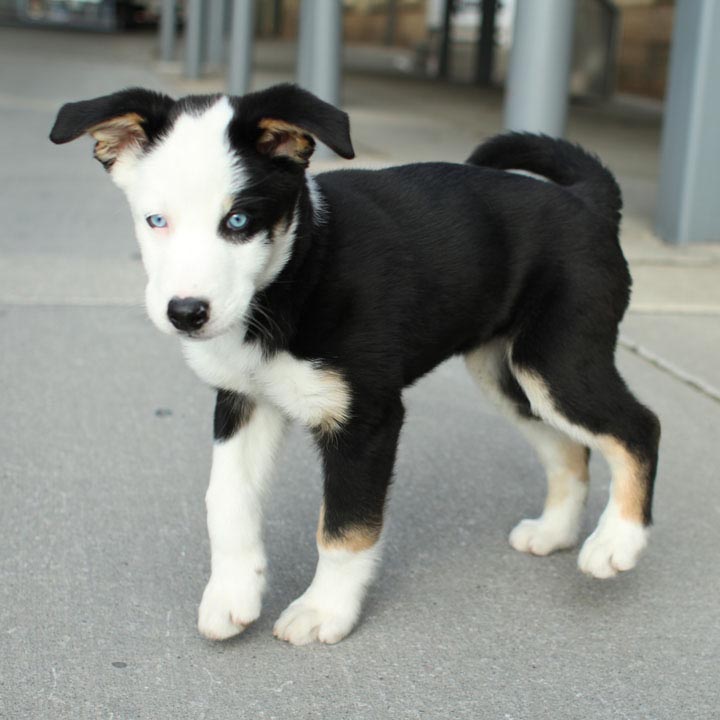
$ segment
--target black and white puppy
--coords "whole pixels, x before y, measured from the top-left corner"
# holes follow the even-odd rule
[[[276,636],[295,644],[339,641],[354,628],[379,558],[384,509],[403,418],[402,390],[452,355],[462,354],[471,373],[534,445],[547,472],[548,496],[540,518],[521,521],[509,536],[512,547],[541,556],[576,544],[588,483],[589,448],[599,449],[612,469],[610,501],[579,555],[580,570],[602,579],[633,567],[646,544],[659,439],[659,420],[630,393],[613,363],[618,325],[629,302],[630,275],[617,238],[622,198],[612,175],[593,157],[567,142],[525,134],[502,134],[476,149],[466,164],[424,163],[373,171],[342,170],[311,177],[306,171],[317,138],[345,158],[354,157],[346,114],[293,85],[282,85],[241,97],[191,96],[179,100],[136,88],[62,107],[51,134],[52,142],[65,143],[87,133],[95,139],[95,155],[128,198],[148,278],[146,301],[150,317],[161,331],[179,336],[188,364],[217,391],[213,461],[206,501],[213,568],[199,608],[199,629],[207,638],[222,639],[238,634],[260,614],[266,567],[261,531],[262,496],[289,418],[312,429],[323,458],[325,485],[317,535],[319,562],[310,588],[284,611],[274,627]],[[524,170],[548,178],[548,183],[506,169]]]

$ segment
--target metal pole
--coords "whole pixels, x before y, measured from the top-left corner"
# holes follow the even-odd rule
[[[387,0],[387,18],[384,36],[384,45],[391,46],[394,44],[396,36],[398,23],[398,0]]]
[[[298,42],[297,73],[296,80],[299,85],[307,89],[311,86],[313,75],[313,34],[314,26],[312,0],[300,0],[300,10],[298,36]]]
[[[242,95],[249,91],[251,77],[255,11],[255,0],[233,0],[228,76],[228,90],[229,94]]]
[[[517,0],[510,65],[505,98],[505,128],[545,133],[554,136],[562,136],[565,130],[568,100],[575,11],[575,0]]]
[[[212,66],[217,67],[223,64],[224,56],[224,36],[225,14],[225,0],[208,0],[207,36],[206,45],[207,62]]]
[[[676,5],[671,54],[669,82],[662,138],[657,223],[658,234],[667,241],[678,244],[705,242],[720,242],[720,204],[717,197],[720,184],[720,88],[716,71],[720,64],[720,4],[715,0],[678,0]]]
[[[452,45],[452,19],[454,0],[444,0],[443,21],[441,29],[438,64],[438,78],[447,78],[450,73],[450,57]]]
[[[489,86],[492,80],[495,40],[495,24],[497,5],[497,0],[482,0],[481,9],[482,14],[478,37],[475,80],[479,85]]]
[[[607,61],[605,65],[603,84],[603,95],[607,100],[611,97],[615,89],[615,82],[617,74],[617,67],[618,49],[620,30],[620,10],[614,5],[608,5],[609,21],[609,30],[607,40]]]
[[[272,27],[272,35],[275,37],[279,37],[282,32],[282,0],[273,0]]]
[[[313,0],[312,5],[314,11],[313,16],[312,73],[310,89],[320,98],[332,104],[340,105],[340,93],[342,58],[342,3],[338,0]]]
[[[175,55],[176,27],[176,22],[177,0],[162,0],[161,11],[159,25],[160,47],[160,57],[162,61],[168,62],[173,60]]]
[[[203,21],[203,0],[186,0],[186,7],[185,30],[185,77],[192,79],[196,79],[200,77],[202,65]]]

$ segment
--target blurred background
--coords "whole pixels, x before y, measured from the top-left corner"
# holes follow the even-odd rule
[[[366,142],[361,126],[356,128],[362,159],[389,161],[435,158],[461,159],[473,142],[504,127],[566,135],[569,98],[574,103],[569,135],[596,149],[626,182],[629,210],[666,241],[675,244],[720,242],[720,214],[711,189],[717,178],[718,139],[715,130],[720,104],[712,79],[719,53],[711,39],[719,30],[716,3],[706,0],[546,0],[307,0],[57,0],[0,0],[0,21],[26,31],[16,37],[46,47],[73,44],[89,64],[93,47],[106,53],[128,51],[147,64],[146,85],[157,74],[174,91],[227,91],[240,94],[278,80],[295,80],[327,100],[366,114],[377,106],[399,118],[411,114],[416,125],[442,113],[458,131],[457,142],[467,142],[462,152],[447,144],[423,143],[421,136],[402,132],[403,143],[389,129],[373,142]],[[420,119],[414,110],[422,105],[427,111]],[[45,34],[28,34],[29,28],[46,30]],[[89,34],[84,36],[66,34],[81,29]]]
[[[719,653],[717,541],[720,513],[717,454],[720,400],[720,2],[713,0],[49,0],[0,0],[0,392],[6,411],[0,430],[0,718],[381,718],[716,719]],[[143,310],[144,275],[124,199],[92,157],[90,140],[55,148],[46,137],[61,104],[140,85],[172,94],[243,92],[293,80],[348,111],[357,158],[347,163],[320,149],[310,168],[373,167],[427,160],[463,161],[482,140],[509,127],[568,137],[598,154],[618,177],[626,203],[620,238],[635,280],[631,307],[622,325],[617,361],[632,389],[662,417],[663,433],[652,542],[638,569],[615,581],[597,583],[579,575],[574,551],[542,559],[520,556],[507,546],[506,535],[519,519],[538,514],[544,494],[540,468],[532,452],[476,392],[459,361],[451,360],[407,393],[408,420],[402,438],[386,536],[387,558],[359,629],[337,647],[297,650],[271,641],[271,623],[312,578],[321,475],[311,443],[297,428],[290,433],[267,518],[271,581],[263,617],[235,641],[213,645],[196,636],[195,612],[209,568],[203,499],[209,467],[213,396],[184,365],[175,341],[153,330]],[[608,470],[594,457],[585,535],[591,531],[607,499]]]
[[[342,38],[351,47],[376,50],[365,62],[372,68],[431,77],[444,76],[457,81],[502,84],[505,79],[514,19],[515,0],[458,0],[448,3],[443,0],[344,0]],[[580,0],[574,31],[577,36],[572,87],[576,94],[606,97],[617,92],[658,99],[664,98],[674,13],[674,0]],[[163,0],[1,0],[0,13],[4,21],[30,26],[82,28],[98,31],[151,30],[157,27],[163,10],[174,9],[176,28],[184,28],[190,3],[180,0],[168,3]],[[291,44],[297,39],[301,0],[257,0],[253,31],[258,39]],[[232,12],[232,0],[207,0],[200,3],[208,18],[219,11],[228,28]],[[490,41],[481,35],[483,16],[492,23],[492,56],[483,55],[483,44]],[[208,59],[224,58],[222,48],[207,47]],[[218,43],[218,37],[207,37],[208,44]],[[449,40],[450,48],[441,46]]]

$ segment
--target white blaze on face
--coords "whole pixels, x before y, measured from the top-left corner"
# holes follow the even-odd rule
[[[228,136],[228,126],[233,117],[233,110],[226,97],[221,97],[207,109],[197,114],[183,114],[178,118],[167,136],[146,154],[137,156],[127,153],[118,159],[112,171],[113,180],[125,192],[130,204],[148,278],[146,297],[148,313],[155,324],[164,332],[175,333],[167,317],[168,302],[174,297],[193,297],[210,302],[210,319],[201,334],[205,337],[217,336],[241,321],[256,289],[265,282],[274,251],[265,231],[261,231],[243,242],[232,242],[220,235],[221,224],[232,207],[233,198],[248,181],[246,173],[231,148]],[[167,221],[167,228],[152,229],[145,218],[154,214],[162,215]]]

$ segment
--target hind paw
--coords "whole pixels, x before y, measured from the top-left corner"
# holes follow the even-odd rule
[[[614,515],[602,518],[597,528],[584,543],[578,559],[578,565],[581,571],[594,577],[603,579],[631,569],[635,566],[641,553],[647,545],[648,535],[648,528],[639,523],[623,519]]]
[[[521,521],[512,531],[509,536],[509,543],[516,550],[540,556],[545,556],[555,551],[572,547],[577,543],[578,531],[575,527],[569,527],[565,524],[561,524],[545,517],[535,519],[526,519]]]

